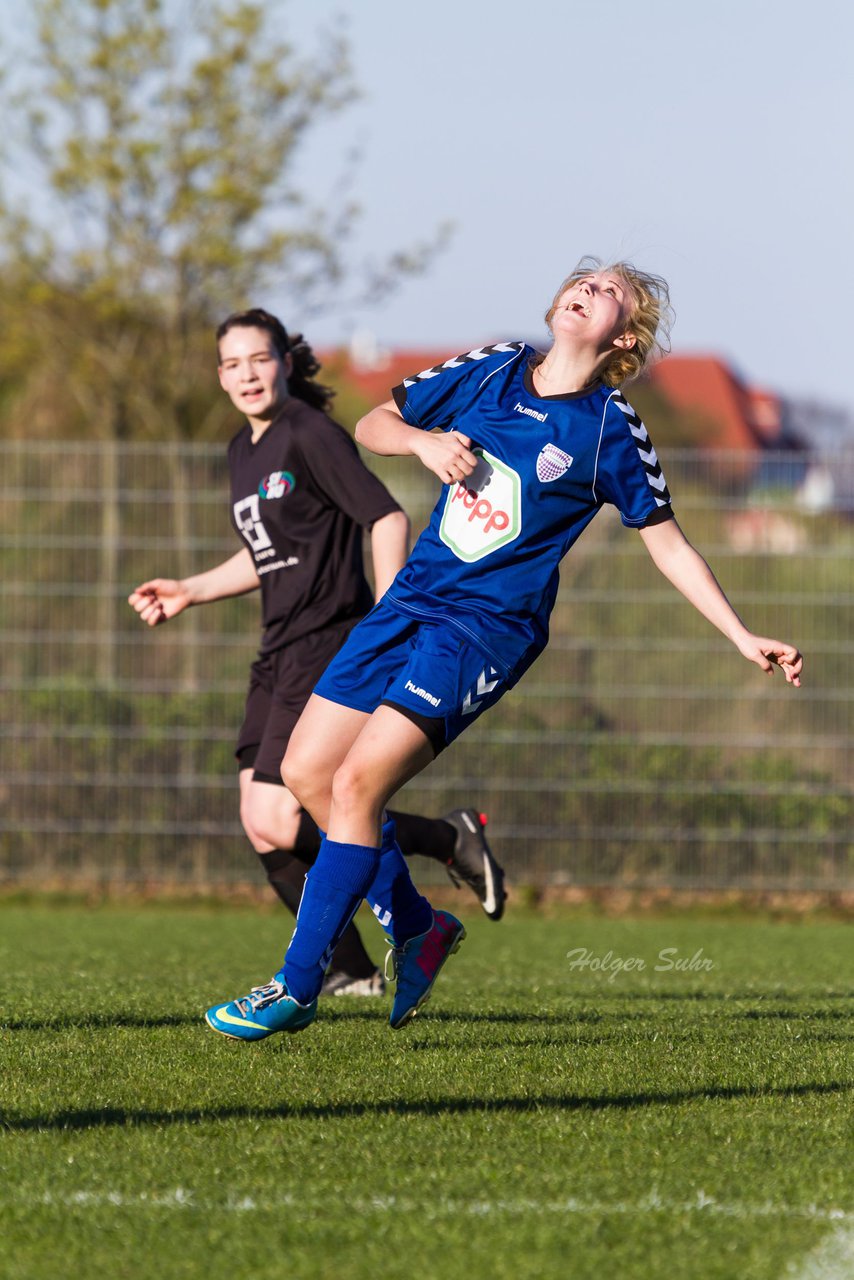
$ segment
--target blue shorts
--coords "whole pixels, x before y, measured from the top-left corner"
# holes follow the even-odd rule
[[[437,753],[500,699],[512,684],[493,667],[487,657],[446,625],[413,620],[381,602],[356,626],[315,686],[314,693],[333,702],[370,714],[381,704],[390,705],[423,728]]]

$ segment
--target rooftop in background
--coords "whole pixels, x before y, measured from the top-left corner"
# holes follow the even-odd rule
[[[772,391],[746,384],[726,362],[715,355],[671,355],[652,367],[649,380],[675,409],[694,414],[708,421],[710,430],[708,445],[713,448],[739,450],[809,450],[823,454],[854,447],[854,417],[846,409],[810,401],[795,400]]]
[[[374,406],[391,398],[392,389],[406,377],[444,362],[458,353],[450,349],[403,348],[391,350],[379,346],[371,334],[364,332],[356,334],[349,347],[317,351],[318,358],[326,369],[339,375]]]
[[[791,447],[794,441],[784,441],[781,399],[772,392],[747,386],[723,360],[713,355],[671,355],[652,367],[649,382],[662,393],[673,407],[705,418],[709,424],[708,447],[752,451],[763,448]]]

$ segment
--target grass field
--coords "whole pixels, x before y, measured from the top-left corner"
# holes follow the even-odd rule
[[[431,1004],[405,1031],[390,1032],[387,1001],[328,1000],[316,1024],[301,1034],[247,1046],[216,1037],[200,1020],[205,1005],[248,989],[275,969],[288,929],[284,913],[167,907],[82,907],[0,906],[3,1001],[0,1016],[0,1213],[3,1280],[206,1277],[362,1279],[603,1277],[756,1280],[854,1275],[854,1185],[851,938],[849,925],[680,915],[633,919],[512,911],[500,926],[467,914],[468,939],[438,984]],[[582,948],[607,969],[579,966]]]

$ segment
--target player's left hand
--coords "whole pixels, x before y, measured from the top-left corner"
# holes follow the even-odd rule
[[[775,666],[779,666],[785,676],[787,683],[800,687],[800,676],[803,665],[803,658],[798,649],[789,644],[768,638],[749,635],[738,647],[743,656],[759,665],[767,674],[772,675]]]

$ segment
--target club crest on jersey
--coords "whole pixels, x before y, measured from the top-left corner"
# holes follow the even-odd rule
[[[450,486],[439,530],[440,539],[460,559],[469,563],[480,560],[518,537],[522,530],[521,507],[521,481],[517,471],[479,447],[473,451],[479,460],[476,469],[464,482]]]
[[[536,475],[541,482],[545,483],[557,480],[564,474],[572,464],[574,458],[552,443],[547,443],[539,453],[536,463]]]
[[[296,482],[293,474],[288,471],[276,471],[264,478],[259,484],[258,493],[261,498],[270,499],[276,499],[286,495],[293,491]]]

